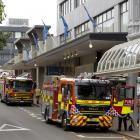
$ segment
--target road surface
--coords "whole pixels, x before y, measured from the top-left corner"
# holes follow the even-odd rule
[[[80,129],[73,130],[66,132],[58,125],[51,124],[46,124],[43,118],[40,113],[40,107],[34,106],[30,107],[26,106],[8,106],[2,103],[0,103],[0,140],[91,140],[89,139],[96,140],[133,140],[132,138],[128,138],[124,137],[121,135],[114,133],[110,131],[103,133],[105,132],[96,131],[98,130],[84,129],[80,130]]]

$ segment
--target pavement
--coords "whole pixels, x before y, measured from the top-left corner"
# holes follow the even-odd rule
[[[114,124],[110,130],[114,132],[115,133],[128,137],[132,138],[136,140],[140,140],[140,134],[139,129],[139,125],[135,123],[135,127],[133,131],[124,131],[123,122],[122,125],[122,130],[121,131],[117,131],[118,122],[117,121],[117,117],[115,121],[114,119]]]

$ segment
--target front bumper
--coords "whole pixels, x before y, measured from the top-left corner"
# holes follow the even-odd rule
[[[28,104],[32,104],[33,103],[33,99],[23,99],[22,97],[22,99],[8,98],[7,101],[9,103],[16,103],[25,104],[23,103]]]
[[[75,115],[71,115],[69,121],[70,126],[77,127],[83,127],[87,126],[100,127],[105,128],[103,127],[110,128],[112,125],[112,118],[107,116],[101,116],[98,118],[89,118],[86,116]]]

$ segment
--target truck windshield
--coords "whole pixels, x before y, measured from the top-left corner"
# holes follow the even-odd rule
[[[111,96],[111,87],[108,85],[78,85],[77,87],[76,85],[77,93],[77,98],[83,100],[110,100]]]
[[[15,80],[17,81],[13,81],[13,87],[15,91],[24,91],[28,92],[31,91],[33,83],[33,82],[29,80],[27,81],[21,81]]]

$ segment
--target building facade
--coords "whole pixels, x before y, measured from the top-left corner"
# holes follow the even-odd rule
[[[14,57],[14,53],[16,53],[16,51],[14,43],[15,40],[20,37],[25,37],[26,35],[26,31],[30,29],[29,28],[27,25],[28,25],[28,21],[27,19],[21,20],[23,19],[9,19],[8,25],[4,26],[0,26],[0,32],[5,32],[10,34],[10,37],[8,38],[6,46],[3,47],[3,50],[0,50],[0,65],[2,65],[6,63],[6,62],[10,60]]]
[[[102,0],[98,1],[94,0],[58,0],[57,3],[57,37],[59,46],[80,38],[81,37],[89,33],[96,34],[101,34],[108,33],[106,34],[117,33],[121,34],[125,33],[128,34],[129,15],[128,17],[129,11],[129,4],[128,0]],[[96,66],[99,60],[105,51],[110,48],[113,47],[113,43],[112,45],[106,44],[106,42],[104,38],[100,40],[100,44],[97,43],[97,39],[93,39],[93,40],[88,42],[88,40],[86,45],[88,49],[88,43],[92,44],[95,48],[95,49],[87,50],[92,53],[79,57],[79,62],[80,62],[79,66],[75,67],[75,71],[77,75],[78,74],[84,70],[89,72],[96,71]],[[69,28],[68,32],[68,36],[66,39],[64,36],[64,29],[63,24],[61,18],[62,15],[65,19],[67,23]],[[84,8],[84,6],[87,8],[90,15],[94,20],[96,27],[95,27],[89,19],[86,12]],[[110,39],[110,41],[114,38]],[[107,46],[109,47],[104,47]],[[79,52],[80,54],[80,49]]]
[[[128,12],[129,8],[128,1],[124,0],[102,0],[98,1],[94,0],[58,0],[57,5],[58,5],[57,14],[57,33],[59,37],[60,35],[59,40],[60,44],[63,43],[63,38],[64,40],[63,34],[64,32],[61,19],[61,16],[64,16],[68,24],[69,28],[69,34],[70,34],[68,38],[69,41],[79,37],[89,32],[128,32]],[[95,22],[96,22],[97,28],[95,29],[94,30],[91,22],[90,22],[84,9],[83,4],[85,5],[88,10],[91,17],[93,17]]]
[[[34,68],[35,62],[39,66],[44,68],[45,74],[62,74],[69,75],[73,76],[78,75],[82,72],[96,72],[97,65],[104,52],[114,46],[114,45],[122,43],[127,41],[126,37],[128,30],[128,12],[129,10],[128,1],[122,0],[101,0],[97,2],[96,0],[57,0],[57,35],[55,38],[50,36],[46,41],[47,43],[49,40],[53,43],[43,44],[42,37],[42,31],[40,32],[37,31],[36,26],[32,33],[36,32],[35,35],[37,38],[39,45],[39,51],[36,50],[35,47],[31,47],[31,53],[29,54],[34,54],[34,57],[29,57],[31,58],[28,64]],[[64,16],[69,28],[68,35],[65,39],[64,34],[64,27],[60,16]],[[95,29],[92,23],[89,19],[84,9],[83,4],[85,5],[89,13],[94,20],[97,25]],[[29,33],[31,31],[26,31],[32,43],[35,42]],[[19,69],[19,67],[14,65],[15,66],[10,68]],[[40,48],[48,48],[45,50]],[[30,44],[30,46],[36,46],[31,44]],[[36,53],[32,53],[33,50]],[[24,67],[26,69],[28,68]],[[43,26],[42,29],[43,31]],[[59,72],[56,71],[61,71]]]

